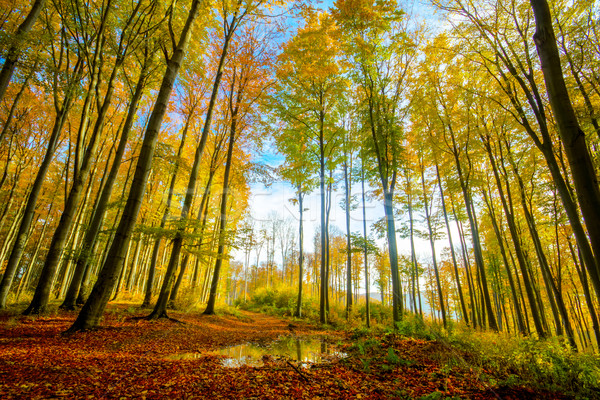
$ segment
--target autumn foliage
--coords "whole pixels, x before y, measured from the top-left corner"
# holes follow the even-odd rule
[[[432,0],[418,8],[400,0],[337,0],[324,4],[307,1],[251,0],[0,0],[0,309],[2,313],[2,389],[12,397],[84,396],[209,397],[436,397],[544,396],[544,390],[583,396],[596,396],[597,358],[600,345],[600,71],[600,30],[598,2],[586,0]],[[349,356],[299,371],[286,359],[255,368],[226,369],[212,350],[250,340],[265,341],[287,335],[332,335]],[[295,318],[293,329],[277,318],[239,312],[239,308]],[[511,356],[472,348],[503,342]],[[179,351],[199,353],[197,360],[166,360]],[[226,307],[240,307],[228,317],[213,316]],[[542,383],[546,374],[561,383],[555,387]],[[319,332],[331,325],[347,333]],[[444,349],[456,353],[458,358],[444,359]],[[320,323],[320,329],[303,324],[302,319]]]
[[[476,399],[494,399],[498,393],[505,399],[530,398],[564,398],[559,394],[530,389],[505,387],[493,383],[494,370],[474,369],[467,365],[451,365],[446,362],[456,350],[442,341],[405,337],[398,334],[369,335],[326,330],[303,322],[289,321],[254,313],[240,312],[225,316],[202,316],[197,313],[172,312],[180,323],[165,320],[149,321],[134,318],[141,315],[125,303],[109,307],[101,330],[70,335],[60,335],[71,323],[74,314],[63,312],[50,316],[30,318],[3,314],[0,332],[0,366],[1,386],[4,398],[103,398],[124,397],[147,398],[311,398],[352,399],[421,398],[466,397]],[[317,337],[337,345],[348,356],[302,368],[295,360],[264,358],[261,366],[227,367],[217,349],[247,342],[266,344],[282,336],[291,336],[299,339]],[[194,354],[194,357],[178,359],[181,354]]]

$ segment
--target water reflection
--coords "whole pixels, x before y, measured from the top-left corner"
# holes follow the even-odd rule
[[[256,366],[260,366],[279,359],[292,360],[298,362],[303,366],[307,366],[313,363],[329,362],[336,358],[344,357],[345,355],[337,350],[337,348],[326,341],[312,338],[282,337],[276,341],[263,345],[248,343],[226,348],[220,350],[219,354],[227,356],[223,361],[223,365],[229,367],[239,367],[243,365]]]
[[[261,344],[247,343],[235,346],[224,348],[216,352],[210,353],[226,356],[222,361],[223,366],[231,368],[237,368],[245,365],[257,367],[262,366],[268,363],[286,360],[293,360],[301,366],[306,367],[314,363],[330,362],[335,359],[347,356],[338,350],[335,346],[324,340],[312,338],[286,337],[282,337],[277,340],[266,344]],[[166,359],[173,360],[190,360],[199,358],[204,354],[198,353],[182,353],[169,356]]]

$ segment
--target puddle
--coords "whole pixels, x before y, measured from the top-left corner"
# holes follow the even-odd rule
[[[315,363],[330,362],[335,358],[346,357],[336,347],[322,340],[316,339],[304,339],[292,337],[283,337],[266,345],[260,345],[249,343],[222,349],[217,353],[227,357],[223,360],[223,365],[227,367],[239,367],[244,365],[253,366],[261,366],[268,362],[280,359],[292,360],[304,366]]]
[[[248,366],[259,367],[271,362],[276,362],[279,360],[291,360],[303,367],[307,367],[315,363],[322,363],[345,357],[347,355],[339,351],[337,347],[319,339],[310,338],[310,339],[291,337],[282,337],[277,340],[263,345],[250,343],[224,348],[218,351],[209,353],[226,356],[222,361],[222,365],[229,368],[237,368],[243,366]],[[190,360],[197,359],[205,355],[201,353],[183,353],[169,356],[168,360]]]

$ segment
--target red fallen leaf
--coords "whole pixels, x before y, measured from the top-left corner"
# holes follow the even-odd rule
[[[173,324],[167,321],[151,322],[140,320],[120,320],[118,313],[108,313],[105,322],[106,329],[64,337],[59,334],[70,326],[74,315],[66,314],[50,319],[21,319],[10,326],[0,325],[0,388],[3,398],[46,398],[50,397],[97,398],[115,397],[170,398],[288,398],[293,399],[312,398],[343,399],[358,398],[381,399],[399,397],[399,390],[414,398],[427,395],[443,387],[448,395],[481,399],[495,397],[479,380],[473,371],[456,369],[440,375],[440,364],[428,358],[429,349],[437,344],[430,341],[398,338],[379,338],[385,351],[391,345],[398,357],[415,362],[408,366],[395,366],[388,371],[381,370],[386,361],[374,359],[370,371],[366,371],[360,361],[352,358],[326,365],[316,365],[305,373],[311,377],[307,383],[291,367],[273,362],[258,368],[246,367],[229,369],[221,366],[221,356],[203,355],[222,347],[253,341],[268,342],[282,335],[289,335],[288,322],[274,317],[247,313],[253,321],[242,321],[234,317],[205,316],[177,313],[172,314],[186,324]],[[351,343],[342,333],[325,332],[305,324],[295,322],[294,336],[338,335],[336,340]],[[185,360],[166,360],[167,356],[179,353],[198,353],[201,357]],[[505,390],[506,398],[527,394],[531,398],[535,392]]]

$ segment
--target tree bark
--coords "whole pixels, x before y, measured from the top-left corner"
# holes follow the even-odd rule
[[[12,78],[18,60],[23,50],[22,47],[25,41],[25,36],[30,32],[33,27],[35,22],[45,5],[45,0],[35,0],[31,9],[24,21],[19,26],[12,39],[12,43],[7,52],[4,58],[4,63],[2,68],[0,71],[0,103],[4,97],[9,84]]]
[[[351,181],[348,170],[348,162],[347,158],[349,154],[345,154],[344,171],[345,193],[345,205],[346,237],[346,249],[347,253],[346,264],[346,317],[349,321],[352,307],[352,264],[350,220],[350,203]]]
[[[135,117],[138,107],[148,75],[148,59],[146,59],[143,66],[132,98],[128,108],[128,112],[126,118],[120,137],[118,145],[107,180],[102,189],[100,197],[92,214],[91,221],[83,239],[80,252],[76,256],[76,267],[64,300],[60,307],[67,310],[74,310],[82,284],[85,273],[89,266],[90,258],[97,239],[112,192],[126,147],[128,137],[135,120]]]
[[[147,179],[151,168],[153,156],[161,124],[167,109],[168,102],[190,38],[193,24],[200,7],[200,0],[193,0],[184,28],[183,28],[177,45],[168,63],[154,107],[149,120],[128,198],[111,246],[101,270],[97,281],[86,303],[68,332],[92,329],[97,327],[123,265],[124,254],[129,242],[139,212],[146,187]]]
[[[38,197],[58,144],[60,133],[65,123],[74,99],[75,93],[74,85],[79,82],[78,78],[82,68],[82,59],[79,58],[73,72],[73,78],[65,95],[62,105],[58,107],[52,131],[48,141],[45,155],[38,171],[27,201],[27,203],[9,258],[4,274],[0,283],[0,309],[6,308],[6,300],[23,252],[26,239],[34,215]]]
[[[226,24],[224,42],[214,82],[211,96],[200,141],[196,149],[194,163],[191,170],[186,193],[180,219],[180,224],[184,224],[192,204],[195,193],[196,185],[201,159],[211,126],[214,108],[216,101],[230,42],[234,32],[238,19],[235,15],[231,21]],[[172,281],[178,268],[180,255],[183,242],[184,225],[180,225],[174,237],[169,261],[159,296],[156,305],[147,319],[168,318],[166,310],[173,282]]]
[[[304,264],[304,254],[303,247],[304,243],[303,214],[304,209],[303,202],[304,195],[302,185],[302,183],[299,183],[297,189],[298,196],[299,216],[299,254],[298,258],[299,268],[298,294],[297,299],[296,309],[294,315],[295,317],[300,318],[302,317],[302,296],[303,286]]]
[[[531,5],[534,13],[536,24],[536,31],[533,38],[537,49],[551,107],[556,120],[561,139],[570,167],[578,200],[585,223],[591,239],[592,246],[596,260],[596,276],[600,275],[600,269],[597,261],[600,256],[600,191],[597,174],[585,139],[585,135],[580,127],[565,83],[556,39],[552,23],[552,18],[547,0],[531,0]],[[599,292],[600,287],[595,283],[596,291]]]
[[[36,289],[31,303],[23,313],[25,315],[36,314],[45,312],[48,304],[52,287],[69,232],[75,218],[80,199],[92,165],[92,160],[96,153],[99,141],[104,125],[104,120],[111,102],[117,73],[123,60],[118,60],[108,81],[108,86],[104,101],[96,120],[93,132],[80,165],[77,159],[75,164],[73,182],[58,225],[54,233]],[[103,34],[111,7],[110,0],[106,5],[99,30],[95,59],[103,50]],[[82,126],[88,123],[82,122]],[[90,87],[90,91],[94,89]]]
[[[361,156],[361,181],[362,203],[363,229],[363,234],[364,246],[363,250],[364,258],[364,266],[366,294],[366,299],[365,297],[366,304],[365,315],[367,328],[370,328],[370,284],[369,280],[368,257],[367,228],[366,221],[366,202],[365,187],[364,183],[365,179],[364,172],[364,161]]]
[[[164,228],[170,214],[170,210],[174,192],[175,185],[185,142],[193,114],[194,108],[188,115],[182,132],[179,146],[177,152],[175,164],[171,176],[166,202],[165,209],[162,216],[160,224],[160,231],[159,236],[155,239],[153,247],[151,260],[148,273],[144,299],[141,307],[145,308],[150,306],[153,290],[155,275],[157,261]]]
[[[218,292],[218,286],[222,264],[225,253],[225,234],[227,226],[227,204],[229,192],[229,183],[235,138],[237,126],[236,123],[236,117],[235,113],[232,117],[232,122],[230,134],[226,161],[224,175],[223,188],[220,207],[220,221],[218,237],[218,246],[215,265],[211,283],[209,296],[206,308],[203,313],[205,315],[213,315],[215,312],[215,305]]]
[[[454,270],[458,294],[461,308],[465,322],[468,327],[469,324],[469,318],[460,281],[459,271],[452,239],[450,227],[445,202],[443,188],[438,166],[436,163],[436,174],[440,191],[441,205],[444,217],[449,243]]]
[[[424,168],[423,161],[419,160],[423,193],[423,197],[428,230],[433,264],[439,300],[443,326],[447,328],[446,312],[444,298],[441,286],[439,270],[437,262],[437,258],[435,252],[435,246],[431,221],[431,217],[429,209],[429,204],[425,182]]]

